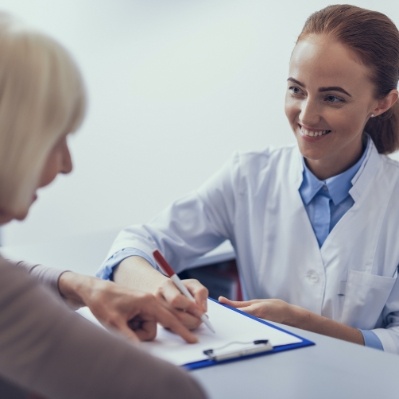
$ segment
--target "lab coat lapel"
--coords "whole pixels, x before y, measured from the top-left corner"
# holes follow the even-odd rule
[[[322,309],[325,281],[325,267],[318,243],[299,192],[299,188],[302,182],[303,176],[303,168],[302,157],[298,150],[298,155],[295,160],[296,164],[291,170],[289,186],[286,188],[291,192],[287,195],[281,196],[291,203],[284,204],[282,208],[291,210],[287,216],[290,221],[290,229],[295,230],[294,241],[290,248],[294,248],[296,261],[295,267],[298,280],[297,285],[298,289],[291,293],[290,298],[293,303],[298,303],[310,310],[315,312],[320,313]]]
[[[379,155],[373,144],[370,149],[363,164],[355,176],[352,180],[353,185],[349,193],[356,202],[341,218],[327,237],[323,245],[320,250],[322,259],[325,267],[332,267],[334,264],[334,258],[342,258],[342,253],[346,248],[349,253],[353,249],[352,242],[357,232],[362,232],[359,234],[370,237],[364,242],[376,242],[375,236],[379,230],[377,226],[383,222],[379,216],[381,207],[385,207],[389,199],[386,191],[378,190],[379,179],[376,179],[383,165],[379,161]],[[362,250],[364,251],[372,251],[371,246]],[[373,228],[370,228],[370,223],[372,223]],[[381,180],[387,177],[381,176]]]

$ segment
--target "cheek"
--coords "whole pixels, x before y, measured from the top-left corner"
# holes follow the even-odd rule
[[[364,118],[360,117],[358,112],[346,112],[340,111],[342,112],[333,112],[327,113],[323,116],[325,120],[335,131],[350,132],[348,133],[355,132],[363,127]]]
[[[52,156],[47,159],[47,160],[42,171],[39,183],[39,187],[44,187],[51,183],[54,180],[58,173],[58,170],[57,165],[58,165],[56,157]]]
[[[298,112],[295,106],[295,102],[291,99],[286,98],[284,110],[285,110],[285,114],[287,118],[291,124],[294,123],[295,118]]]

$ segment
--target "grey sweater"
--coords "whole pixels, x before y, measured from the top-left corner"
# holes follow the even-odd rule
[[[132,398],[195,399],[205,398],[204,392],[201,388],[187,372],[168,363],[152,357],[121,337],[97,327],[73,311],[62,301],[57,288],[57,281],[61,272],[38,265],[33,267],[25,264],[14,264],[0,257],[0,399],[28,398],[27,392],[33,392],[47,399],[55,398],[60,399],[113,399]]]

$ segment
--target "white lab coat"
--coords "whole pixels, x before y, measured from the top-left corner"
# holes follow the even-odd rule
[[[145,226],[130,226],[121,232],[111,248],[110,255],[124,248],[133,248],[150,256],[155,246],[161,250],[177,271],[183,270],[188,262],[214,248],[226,239],[230,240],[235,250],[243,290],[248,298],[278,298],[303,307],[316,313],[360,329],[371,330],[377,335],[386,351],[399,353],[399,283],[397,279],[399,260],[399,163],[378,153],[372,143],[361,168],[352,181],[353,186],[350,191],[355,203],[336,225],[320,249],[298,190],[302,180],[303,166],[301,156],[296,146],[238,154],[197,191],[180,199]]]

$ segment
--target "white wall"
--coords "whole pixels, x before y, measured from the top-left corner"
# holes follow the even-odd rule
[[[85,76],[90,100],[90,108],[84,125],[78,135],[71,140],[75,169],[69,177],[60,177],[48,188],[42,190],[26,222],[14,222],[3,228],[3,245],[24,245],[72,235],[119,228],[127,224],[144,222],[175,198],[196,187],[218,168],[234,150],[254,149],[291,142],[292,138],[283,110],[288,61],[295,40],[306,18],[310,13],[331,3],[323,0],[292,1],[240,0],[0,0],[0,9],[14,13],[58,38],[75,56]],[[399,27],[399,2],[395,0],[362,0],[349,3],[386,12]]]

